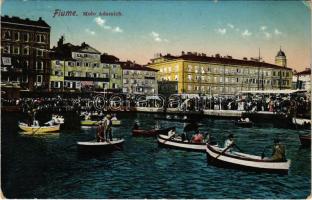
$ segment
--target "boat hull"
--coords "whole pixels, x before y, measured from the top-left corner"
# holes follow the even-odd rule
[[[286,162],[275,162],[267,160],[263,160],[260,158],[262,157],[249,155],[251,157],[244,159],[239,159],[238,156],[232,156],[228,154],[224,154],[220,155],[223,149],[219,148],[217,148],[221,150],[219,151],[215,150],[216,147],[212,147],[208,144],[206,150],[207,159],[207,163],[218,167],[225,168],[230,168],[234,169],[247,171],[264,172],[271,173],[288,174],[288,170],[290,165],[290,159]],[[248,154],[237,153],[237,155],[246,155]]]
[[[136,137],[142,136],[143,137],[154,137],[159,134],[165,134],[169,132],[171,130],[175,130],[175,127],[169,127],[171,128],[161,129],[154,129],[150,130],[136,129],[132,130],[132,135]]]
[[[118,150],[122,150],[124,141],[123,139],[115,139],[114,137],[113,141],[105,142],[98,142],[94,141],[88,142],[77,142],[78,152],[78,153],[85,154],[103,154]]]
[[[176,149],[184,150],[188,151],[205,152],[206,143],[193,143],[178,141],[170,140],[167,136],[159,134],[157,137],[158,145],[162,147]]]
[[[86,120],[84,120],[80,122],[81,126],[96,126],[98,125],[100,121]],[[119,126],[121,125],[121,121],[119,120],[112,120],[112,126]]]
[[[30,127],[27,125],[20,124],[18,125],[20,129],[24,132],[28,134],[32,134],[47,133],[56,132],[60,130],[60,125],[48,126],[34,126],[36,127],[32,126]]]
[[[300,135],[299,138],[302,146],[307,147],[311,147],[311,135]]]
[[[251,128],[253,125],[253,123],[251,122],[241,122],[235,121],[235,125],[241,127],[247,128]]]

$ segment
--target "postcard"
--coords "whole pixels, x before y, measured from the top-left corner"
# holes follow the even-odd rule
[[[311,187],[311,1],[227,1],[223,0],[201,1],[86,1],[2,0],[1,5],[1,194],[3,198],[83,199],[275,199],[310,198]]]

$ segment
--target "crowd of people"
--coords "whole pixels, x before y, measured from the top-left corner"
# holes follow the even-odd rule
[[[214,97],[210,98],[190,99],[187,104],[180,104],[187,111],[208,109],[217,110],[236,110],[250,112],[269,111],[267,112],[280,113],[295,116],[302,116],[310,113],[311,100],[305,96],[284,96],[280,95],[260,96],[255,95],[251,96],[247,96],[243,98],[238,96]],[[55,113],[67,111],[81,111],[96,112],[102,107],[97,105],[104,105],[104,102],[100,102],[92,97],[64,98],[58,96],[54,97],[29,98],[7,99],[2,98],[1,101],[2,106],[19,106],[23,112],[35,109],[38,110],[47,110],[55,112]],[[131,98],[131,106],[135,107],[135,98]],[[172,103],[167,103],[166,106],[170,107]],[[106,100],[105,105],[109,105],[108,100]]]

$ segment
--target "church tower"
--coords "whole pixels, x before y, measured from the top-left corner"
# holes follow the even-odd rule
[[[275,58],[275,64],[280,66],[285,67],[287,66],[287,61],[285,53],[281,50],[281,47]]]

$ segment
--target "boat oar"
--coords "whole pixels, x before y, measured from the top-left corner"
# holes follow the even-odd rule
[[[261,159],[263,159],[265,156],[265,151],[267,147],[268,147],[270,146],[265,146],[263,150],[261,155]]]
[[[230,148],[235,144],[232,144],[230,145],[219,154],[216,158],[216,159],[226,152],[229,148]]]

